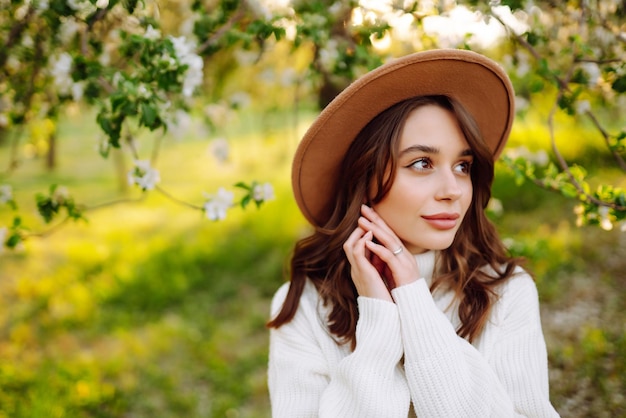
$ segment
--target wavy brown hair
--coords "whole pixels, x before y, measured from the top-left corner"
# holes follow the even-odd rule
[[[279,327],[294,318],[307,278],[315,285],[325,305],[330,307],[327,323],[331,333],[342,343],[348,342],[355,348],[355,333],[358,316],[357,293],[350,274],[350,266],[342,247],[356,226],[362,203],[377,204],[388,193],[394,180],[396,164],[400,138],[404,124],[411,112],[422,106],[435,105],[448,110],[455,116],[474,156],[470,174],[473,188],[472,202],[450,248],[440,251],[436,273],[431,286],[431,291],[443,284],[453,289],[458,300],[461,325],[456,333],[471,342],[479,335],[487,319],[496,295],[494,288],[498,283],[512,276],[515,268],[521,261],[509,256],[493,225],[486,216],[484,211],[490,199],[494,170],[493,156],[482,137],[473,117],[455,100],[444,96],[424,96],[405,100],[380,113],[356,137],[344,158],[329,212],[331,216],[322,227],[317,227],[313,234],[298,241],[295,245],[290,265],[290,284],[287,296],[280,312],[268,323],[269,327]]]

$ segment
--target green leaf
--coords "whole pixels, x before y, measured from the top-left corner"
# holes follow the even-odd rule
[[[508,6],[514,11],[518,9],[524,9],[524,1],[522,0],[502,0],[501,3],[504,6]]]
[[[589,76],[586,72],[579,68],[574,73],[570,81],[573,83],[581,84],[586,85],[589,83]]]
[[[569,183],[564,183],[566,184],[561,185],[560,189],[562,194],[567,197],[571,198],[575,198],[577,197],[579,193],[575,186]]]
[[[10,248],[15,248],[22,240],[21,236],[16,232],[15,232],[9,236],[5,243],[6,246]]]
[[[243,182],[239,182],[235,184],[234,187],[241,188],[248,191],[252,191],[253,187],[252,185],[247,185],[247,184]]]
[[[247,195],[243,197],[240,203],[241,207],[244,208],[249,204],[252,199],[252,195],[251,194],[247,194]]]
[[[40,194],[36,196],[37,204],[37,209],[39,213],[42,217],[46,223],[50,223],[59,210],[59,206],[49,197],[46,197]]]
[[[626,91],[626,75],[622,75],[615,80],[614,81],[611,86],[613,90],[619,93],[625,93]]]
[[[142,124],[150,128],[154,126],[158,116],[156,108],[148,103],[142,103],[141,106],[142,115],[141,116],[141,124]]]
[[[541,38],[532,32],[527,32],[526,34],[526,38],[528,42],[531,46],[536,46],[539,42]]]

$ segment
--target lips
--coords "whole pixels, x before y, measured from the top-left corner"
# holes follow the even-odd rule
[[[426,216],[422,216],[423,219],[433,227],[440,230],[447,230],[452,229],[457,226],[457,221],[461,216],[457,213],[440,213]]]

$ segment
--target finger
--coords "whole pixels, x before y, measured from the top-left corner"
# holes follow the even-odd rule
[[[372,208],[366,205],[362,205],[361,210],[362,216],[372,224],[377,226],[384,232],[393,236],[397,234],[389,227],[380,215],[378,215],[376,211]]]
[[[392,251],[395,251],[402,246],[402,242],[396,234],[378,214],[371,207],[364,205],[361,209],[362,215],[359,219],[358,223],[361,228],[372,231],[377,240]]]
[[[415,261],[414,257],[405,255],[396,255],[382,244],[378,244],[372,241],[366,241],[365,245],[373,255],[381,260],[386,266],[382,270],[377,265],[377,270],[381,276],[387,279],[388,286],[393,287],[411,283],[420,278],[419,270]]]
[[[347,251],[352,252],[354,248],[357,243],[368,231],[360,227],[357,227],[349,236],[347,240],[344,242],[343,247],[344,251],[349,252]]]
[[[372,231],[378,242],[387,248],[389,251],[398,253],[402,251],[401,248],[404,249],[401,241],[393,231],[379,223],[372,222],[364,217],[359,217],[358,223],[361,228],[365,230]]]
[[[373,234],[370,230],[366,232],[362,230],[353,232],[344,247],[351,269],[351,277],[359,295],[392,301],[389,291],[382,277],[370,260],[370,252],[365,245],[373,239]]]
[[[390,264],[395,263],[398,259],[395,254],[384,245],[384,243],[379,244],[374,242],[370,240],[365,242],[365,246],[374,254],[381,260],[386,264],[391,267]]]

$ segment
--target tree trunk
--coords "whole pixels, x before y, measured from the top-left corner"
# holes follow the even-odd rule
[[[57,140],[56,129],[48,136],[48,148],[45,162],[47,171],[53,171],[56,167],[57,157],[56,159],[57,144]]]

